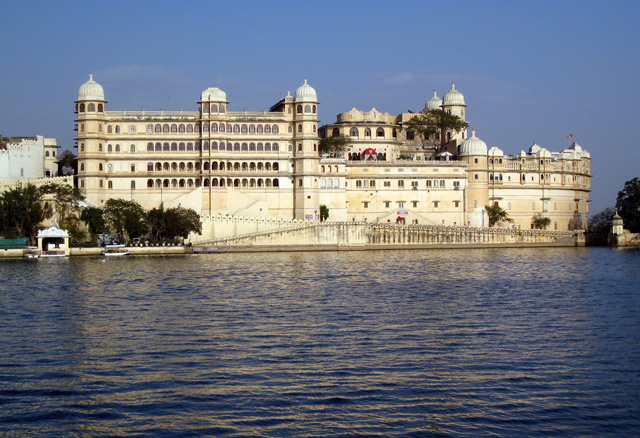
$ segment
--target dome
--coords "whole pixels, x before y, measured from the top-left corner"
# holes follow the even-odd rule
[[[222,102],[227,103],[226,97],[226,93],[220,89],[216,87],[210,87],[201,93],[201,102]]]
[[[104,101],[104,91],[101,85],[93,80],[93,76],[91,73],[89,80],[82,85],[79,90],[78,95],[78,101],[84,101],[93,100]]]
[[[611,219],[612,226],[613,225],[618,225],[623,226],[623,220],[621,216],[619,215],[617,209],[615,214]]]
[[[493,146],[489,149],[488,154],[489,156],[494,157],[502,157],[504,156],[504,152],[496,146]]]
[[[425,109],[428,111],[440,109],[443,103],[442,99],[438,98],[436,90],[434,90],[433,95],[433,97],[427,101],[425,105]]]
[[[466,140],[460,145],[459,150],[459,156],[478,155],[487,155],[488,151],[487,146],[485,142],[476,137],[475,130],[472,130],[472,136]]]
[[[317,102],[317,94],[314,88],[308,85],[305,78],[304,84],[297,89],[295,95],[295,101],[300,102]]]
[[[459,91],[455,89],[455,85],[452,81],[452,86],[450,90],[443,96],[443,105],[457,105],[466,106],[463,95]]]
[[[364,150],[363,155],[377,155],[376,150],[371,148],[368,148]]]

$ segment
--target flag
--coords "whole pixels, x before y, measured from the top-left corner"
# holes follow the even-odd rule
[[[573,134],[569,134],[566,138],[568,139],[573,137]]]

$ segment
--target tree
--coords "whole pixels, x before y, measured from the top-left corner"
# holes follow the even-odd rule
[[[329,209],[326,205],[322,204],[324,205],[320,205],[320,221],[323,222],[327,220],[329,216]]]
[[[87,207],[82,210],[80,218],[88,227],[91,234],[95,235],[104,233],[105,229],[105,220],[103,214],[103,209],[96,207]]]
[[[110,199],[105,202],[103,212],[105,221],[109,229],[123,241],[127,235],[129,239],[139,237],[147,232],[146,217],[146,212],[137,202],[120,199]]]
[[[506,211],[497,205],[492,206],[485,206],[485,209],[488,215],[489,219],[489,226],[492,227],[496,224],[500,222],[510,222],[511,220]]]
[[[69,234],[76,239],[84,239],[85,232],[81,229],[79,216],[78,201],[84,199],[78,189],[66,184],[62,184],[46,183],[39,188],[44,195],[52,195],[55,207],[55,211],[58,216],[59,224],[60,228],[68,230]]]
[[[534,228],[539,229],[545,229],[550,225],[551,221],[551,219],[547,217],[545,217],[539,214],[537,214],[537,215],[533,217],[533,222]]]
[[[335,136],[329,136],[321,139],[318,147],[320,154],[329,153],[343,152],[346,148],[351,142],[351,138],[347,136],[341,135]]]
[[[618,213],[622,218],[624,222],[624,227],[634,233],[640,233],[640,181],[638,177],[633,179],[626,182],[622,191],[619,192],[617,197],[616,206]]]
[[[612,218],[616,212],[615,208],[609,207],[596,214],[591,217],[588,224],[588,230],[592,232],[608,233],[610,231],[611,223]]]
[[[190,233],[202,234],[202,223],[199,215],[195,210],[186,208],[176,207],[166,210],[166,230],[169,237],[179,237],[184,239],[188,237]]]
[[[147,223],[151,237],[157,240],[168,238],[187,238],[190,233],[202,234],[202,223],[199,215],[196,210],[178,207],[172,208],[165,210],[162,207],[153,209],[147,213]]]
[[[421,140],[423,144],[423,148],[426,148],[426,141],[439,134],[440,144],[436,149],[436,153],[444,151],[449,139],[448,133],[459,133],[468,127],[468,123],[462,120],[459,116],[453,115],[442,109],[430,110],[425,109],[420,113],[409,120],[406,125],[408,130],[413,131]]]
[[[36,233],[38,225],[43,221],[52,216],[52,209],[50,205],[43,200],[43,193],[39,188],[32,184],[27,184],[24,186],[20,185],[12,189],[6,191],[0,195],[0,232],[9,238],[20,237],[29,237],[31,242],[35,242]]]

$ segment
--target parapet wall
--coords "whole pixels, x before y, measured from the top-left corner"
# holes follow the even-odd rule
[[[200,244],[223,239],[236,237],[240,235],[245,235],[299,226],[306,224],[315,223],[302,220],[261,217],[246,217],[223,215],[201,215],[202,225],[202,235],[190,235],[190,242]]]
[[[227,236],[222,236],[219,232],[217,237],[195,243],[213,246],[227,247],[232,246],[272,247],[283,246],[289,247],[302,246],[351,247],[383,248],[390,247],[477,246],[584,246],[584,237],[581,231],[516,230],[497,228],[453,227],[442,226],[412,225],[403,226],[360,222],[328,222],[322,223],[307,221],[281,221],[275,224],[269,229],[261,223],[245,224],[244,228],[237,222],[236,229],[255,229],[247,234],[240,232],[234,234],[231,226],[232,222],[226,226]]]

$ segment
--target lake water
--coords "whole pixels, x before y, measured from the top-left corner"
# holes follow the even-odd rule
[[[121,436],[333,437],[338,436],[475,437],[496,436],[611,437],[640,436],[640,251],[603,248],[551,248],[547,249],[501,249],[225,254],[168,257],[92,258],[0,260],[0,436],[82,437]]]

